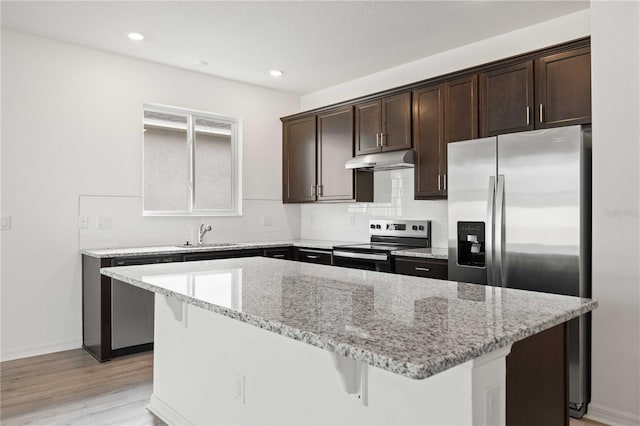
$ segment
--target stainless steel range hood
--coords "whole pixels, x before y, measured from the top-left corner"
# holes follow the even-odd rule
[[[406,150],[385,152],[354,157],[345,163],[345,169],[355,169],[375,171],[384,170],[388,170],[408,168],[414,168],[414,152],[411,148]]]

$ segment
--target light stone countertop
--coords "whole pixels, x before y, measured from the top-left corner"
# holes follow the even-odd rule
[[[394,256],[400,256],[422,258],[440,259],[447,260],[448,258],[448,249],[446,248],[430,247],[432,248],[421,248],[401,250],[393,251],[391,254]]]
[[[597,307],[597,302],[589,299],[422,278],[259,257],[104,268],[100,273],[113,278],[332,352],[366,362],[373,366],[415,379],[423,379],[566,321]]]
[[[81,254],[99,258],[129,257],[142,256],[179,254],[209,251],[236,250],[258,248],[272,248],[292,246],[331,250],[334,245],[361,244],[363,242],[351,242],[327,240],[309,240],[302,239],[298,240],[257,242],[247,242],[233,243],[229,245],[222,245],[214,246],[210,245],[183,247],[178,244],[174,246],[169,245],[161,246],[130,247],[114,248],[84,249],[80,250]]]

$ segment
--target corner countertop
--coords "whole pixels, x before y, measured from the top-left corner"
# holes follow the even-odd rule
[[[102,268],[102,274],[130,284],[338,354],[363,361],[373,366],[414,379],[423,379],[562,323],[596,308],[597,302],[589,299],[422,278],[259,257]]]
[[[158,255],[181,254],[199,252],[248,249],[257,248],[270,248],[287,247],[292,246],[331,250],[334,245],[339,245],[358,244],[363,242],[351,242],[327,240],[311,240],[302,239],[298,240],[257,242],[249,242],[231,243],[227,245],[209,245],[185,247],[178,245],[131,247],[84,249],[80,250],[80,254],[98,258],[130,257],[141,256]]]
[[[448,258],[448,248],[430,247],[432,248],[421,248],[402,250],[393,251],[391,254],[395,256],[400,256],[422,258],[438,259],[447,260]]]

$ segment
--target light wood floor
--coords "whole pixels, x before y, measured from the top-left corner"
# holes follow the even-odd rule
[[[166,425],[146,409],[152,390],[152,374],[153,360],[151,352],[118,358],[110,362],[100,364],[82,349],[73,350],[0,363],[1,389],[0,422],[4,425],[36,424],[41,425],[63,424],[70,425]]]
[[[53,425],[57,424],[74,425],[104,425],[159,426],[165,424],[146,409],[152,390],[152,374],[153,360],[151,352],[118,358],[108,363],[100,364],[82,349],[61,352],[0,363],[1,387],[0,424],[5,425]],[[571,419],[570,426],[602,426],[602,424],[584,419],[580,420]]]

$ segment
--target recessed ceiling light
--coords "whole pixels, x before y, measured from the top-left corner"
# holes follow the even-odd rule
[[[204,61],[196,61],[192,64],[195,66],[207,66],[208,64],[208,62]]]
[[[134,32],[130,32],[132,33],[128,33],[128,38],[135,41],[140,41],[144,39],[144,35],[140,33]]]
[[[273,69],[269,71],[269,74],[274,77],[279,77],[283,75],[284,73],[284,72],[280,70]]]

